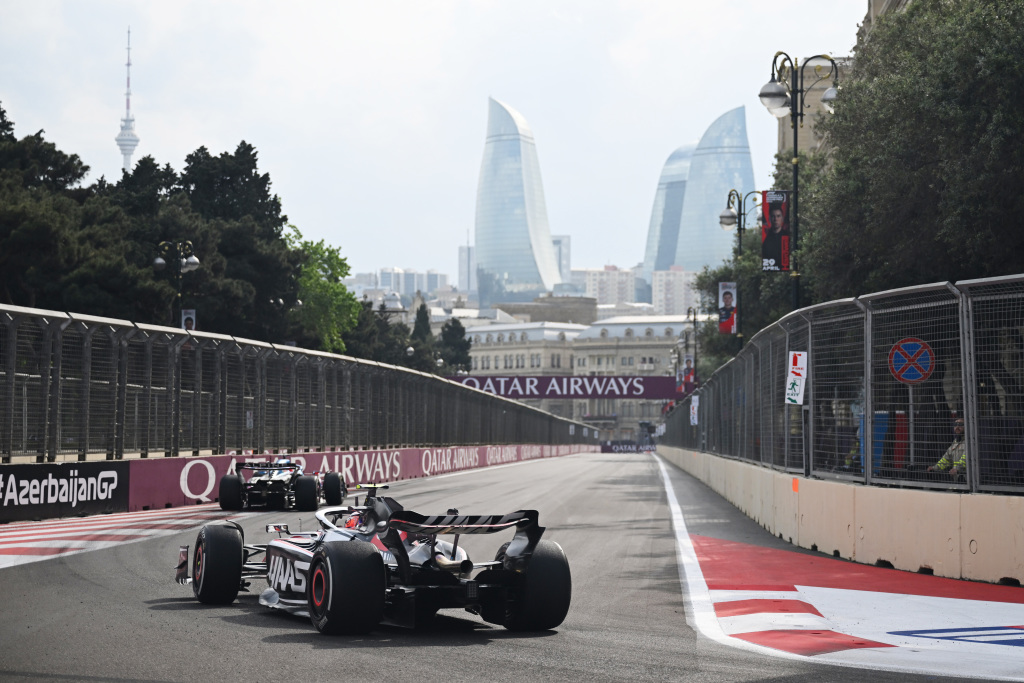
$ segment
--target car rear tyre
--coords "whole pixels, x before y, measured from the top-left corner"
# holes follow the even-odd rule
[[[561,624],[567,615],[571,600],[571,575],[568,561],[561,547],[553,541],[541,540],[535,549],[517,588],[511,619],[506,625],[509,630],[535,631],[552,629]]]
[[[335,506],[342,505],[345,494],[345,490],[344,483],[339,472],[330,472],[325,475],[324,482],[324,495],[326,504],[330,506]]]
[[[222,510],[242,510],[245,504],[244,487],[244,483],[243,478],[239,475],[226,474],[220,479],[219,496],[219,502]]]
[[[381,555],[370,543],[354,540],[328,542],[314,556],[309,569],[307,595],[310,619],[319,632],[326,634],[355,634],[368,632],[379,624],[383,616],[385,589],[385,572]]]
[[[297,509],[301,511],[314,511],[318,508],[319,498],[317,487],[317,481],[315,477],[310,475],[302,475],[296,480],[295,489],[295,500]]]
[[[240,588],[243,564],[243,543],[241,535],[236,528],[225,525],[207,525],[202,528],[197,537],[192,566],[192,583],[194,594],[199,601],[206,604],[229,604],[235,600]]]

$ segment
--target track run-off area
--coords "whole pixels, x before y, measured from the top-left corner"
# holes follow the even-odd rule
[[[502,514],[521,509],[538,509],[546,538],[558,542],[568,555],[573,577],[573,599],[567,620],[555,630],[539,633],[513,633],[458,610],[443,611],[429,627],[413,631],[384,626],[365,636],[322,637],[306,619],[268,610],[257,604],[258,584],[229,606],[201,606],[188,587],[173,582],[179,544],[194,546],[197,528],[209,520],[231,518],[243,526],[247,542],[266,542],[265,524],[283,521],[295,531],[316,529],[313,513],[283,512],[224,513],[215,505],[0,525],[0,580],[4,590],[0,637],[0,681],[68,681],[323,680],[356,677],[362,680],[729,681],[764,680],[808,681],[919,680],[1024,680],[1024,589],[946,579],[856,564],[796,548],[774,537],[692,477],[650,454],[583,454],[397,483],[387,492],[407,508],[428,515],[456,507],[464,514]],[[503,536],[463,536],[463,543],[475,560],[491,560]]]

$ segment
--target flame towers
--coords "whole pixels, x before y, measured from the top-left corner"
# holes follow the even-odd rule
[[[542,292],[549,291],[562,281],[549,227],[537,153],[532,132],[525,118],[507,105],[491,98],[489,102],[488,128],[477,193],[475,228],[478,283],[481,307],[504,301],[530,301]]]
[[[664,166],[657,191],[649,229],[642,276],[650,283],[654,271],[662,271],[677,266],[688,272],[698,272],[706,265],[714,267],[731,256],[734,239],[733,234],[719,229],[719,215],[731,188],[744,193],[754,189],[753,171],[746,128],[744,107],[738,107],[722,115],[709,126],[696,146],[681,147],[671,155]]]

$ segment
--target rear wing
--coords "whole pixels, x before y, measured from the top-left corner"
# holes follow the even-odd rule
[[[402,510],[392,514],[388,522],[388,527],[401,531],[418,534],[480,534],[495,533],[515,528],[524,528],[538,525],[538,514],[536,510],[523,510],[504,515],[443,515],[425,516],[409,510]]]
[[[248,469],[255,470],[259,469],[264,470],[279,470],[292,469],[290,470],[300,469],[300,465],[296,463],[282,464],[259,462],[236,463],[236,469]]]
[[[387,519],[386,532],[378,533],[378,537],[391,552],[398,565],[403,581],[409,582],[409,559],[400,532],[429,535],[454,534],[456,545],[460,534],[489,534],[514,529],[515,533],[505,552],[502,562],[504,570],[520,572],[525,569],[545,529],[539,525],[539,516],[537,510],[522,510],[502,516],[492,515],[446,515],[426,516],[407,510],[396,510]]]

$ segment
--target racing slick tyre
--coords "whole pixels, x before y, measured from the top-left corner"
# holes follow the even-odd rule
[[[325,501],[327,505],[332,506],[342,505],[345,494],[345,485],[339,472],[330,472],[325,475],[323,487]]]
[[[319,498],[317,487],[317,481],[315,477],[310,475],[304,475],[297,478],[295,485],[295,498],[296,508],[300,511],[314,511],[318,508]]]
[[[203,527],[197,537],[192,566],[192,583],[194,594],[199,601],[206,604],[229,604],[235,600],[240,588],[243,564],[243,540],[238,530],[228,525],[211,524]]]
[[[505,625],[509,630],[526,631],[551,630],[561,624],[567,615],[571,600],[571,575],[568,561],[561,547],[553,541],[541,540],[534,551],[516,592],[516,601],[513,607],[511,617]]]
[[[243,478],[239,475],[226,474],[220,479],[219,496],[219,502],[222,510],[242,510],[245,506],[244,483]]]
[[[311,623],[323,634],[353,634],[366,633],[378,625],[383,617],[385,593],[385,570],[380,553],[368,542],[354,540],[329,542],[316,552],[310,565],[307,584],[307,599]]]

